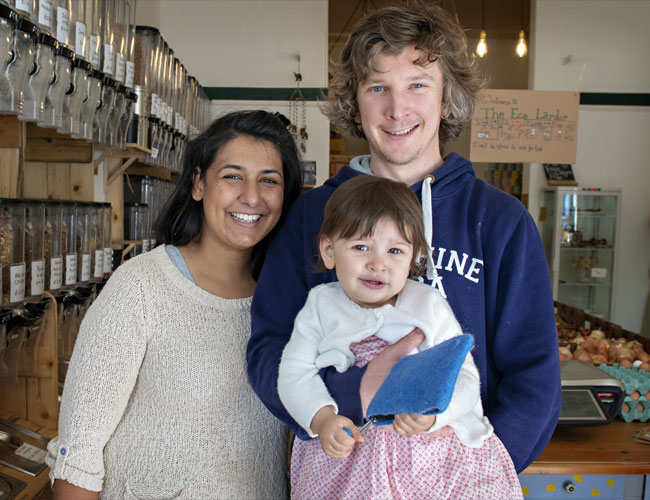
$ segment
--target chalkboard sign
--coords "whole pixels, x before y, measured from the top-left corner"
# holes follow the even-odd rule
[[[577,185],[573,172],[571,164],[543,164],[548,186],[560,185]]]

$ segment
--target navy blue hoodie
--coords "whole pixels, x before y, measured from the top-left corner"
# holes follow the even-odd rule
[[[543,451],[555,428],[561,407],[561,388],[557,337],[551,288],[546,259],[538,231],[531,216],[517,199],[476,178],[471,162],[452,152],[434,173],[435,179],[431,187],[433,222],[433,259],[438,276],[433,283],[447,299],[464,331],[475,336],[474,359],[481,377],[481,397],[485,413],[508,450],[519,473]],[[297,200],[291,208],[268,252],[252,303],[252,332],[247,351],[248,373],[253,388],[271,412],[291,427],[299,438],[308,439],[307,434],[291,418],[281,404],[277,392],[278,367],[282,351],[290,337],[295,317],[304,304],[309,290],[318,284],[337,280],[334,271],[314,272],[317,255],[316,238],[323,219],[324,206],[336,187],[360,172],[344,166],[335,176]],[[340,375],[334,368],[321,370],[321,374],[340,411],[360,426],[363,420],[359,392],[360,382],[364,369],[352,367]],[[421,201],[421,182],[410,187]]]

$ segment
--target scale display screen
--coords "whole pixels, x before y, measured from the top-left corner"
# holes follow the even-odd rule
[[[567,422],[574,421],[591,421],[595,422],[608,420],[594,396],[591,390],[587,389],[572,389],[562,388],[562,406],[559,420]]]

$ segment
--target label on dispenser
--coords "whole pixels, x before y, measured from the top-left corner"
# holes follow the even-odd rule
[[[31,287],[31,295],[41,295],[44,291],[44,260],[43,259],[32,262]]]
[[[134,62],[130,61],[126,61],[126,66],[125,85],[129,88],[134,88],[134,69],[135,67]]]
[[[114,75],[113,58],[113,47],[109,44],[104,44],[103,47],[104,54],[103,55],[103,67],[102,71],[107,74],[112,76]]]
[[[85,57],[86,33],[86,28],[85,24],[77,21],[75,24],[75,52],[81,57]]]
[[[10,303],[23,301],[25,297],[25,263],[10,266],[10,296],[9,301]]]
[[[99,47],[100,37],[96,35],[90,35],[89,59],[91,64],[96,68],[99,66]]]
[[[117,51],[116,56],[115,78],[119,83],[124,83],[124,59],[123,55],[119,52],[118,53]]]
[[[58,7],[56,9],[56,38],[62,43],[66,45],[68,44],[69,32],[69,12],[66,8]]]
[[[32,2],[29,0],[16,0],[15,5],[16,10],[22,11],[31,14],[32,12]]]
[[[77,281],[76,277],[77,277],[77,254],[67,254],[66,257],[65,280],[65,285],[74,285]]]
[[[52,257],[50,263],[50,290],[56,290],[62,287],[62,282],[63,258],[59,256],[60,257]]]
[[[82,258],[81,277],[80,281],[84,282],[90,280],[91,266],[91,254],[82,254]]]
[[[30,461],[41,464],[45,463],[45,458],[47,455],[47,451],[27,443],[24,443],[14,451],[15,454]]]
[[[156,159],[158,155],[158,148],[152,147],[151,148],[151,157],[154,159]]]
[[[142,250],[143,254],[144,253],[148,252],[150,247],[150,243],[148,239],[145,239],[141,241],[143,241]]]
[[[51,0],[39,0],[39,5],[38,24],[44,25],[50,28],[52,27],[52,4]]]
[[[153,93],[151,95],[151,115],[155,117],[159,116],[158,115],[158,98],[157,94]]]
[[[104,273],[110,273],[112,270],[112,249],[110,248],[104,248],[104,254],[103,263]]]
[[[104,268],[103,263],[104,249],[100,249],[95,251],[95,263],[93,275],[94,278],[100,278],[103,276]]]

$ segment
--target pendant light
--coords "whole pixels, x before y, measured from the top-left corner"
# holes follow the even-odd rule
[[[520,23],[521,28],[518,37],[518,42],[516,46],[516,52],[519,57],[522,58],[526,55],[527,51],[527,47],[525,38],[524,23],[524,0],[521,0],[521,25]]]
[[[479,41],[476,50],[477,55],[482,58],[486,55],[488,50],[487,47],[486,37],[485,22],[485,0],[482,0],[482,28]]]

